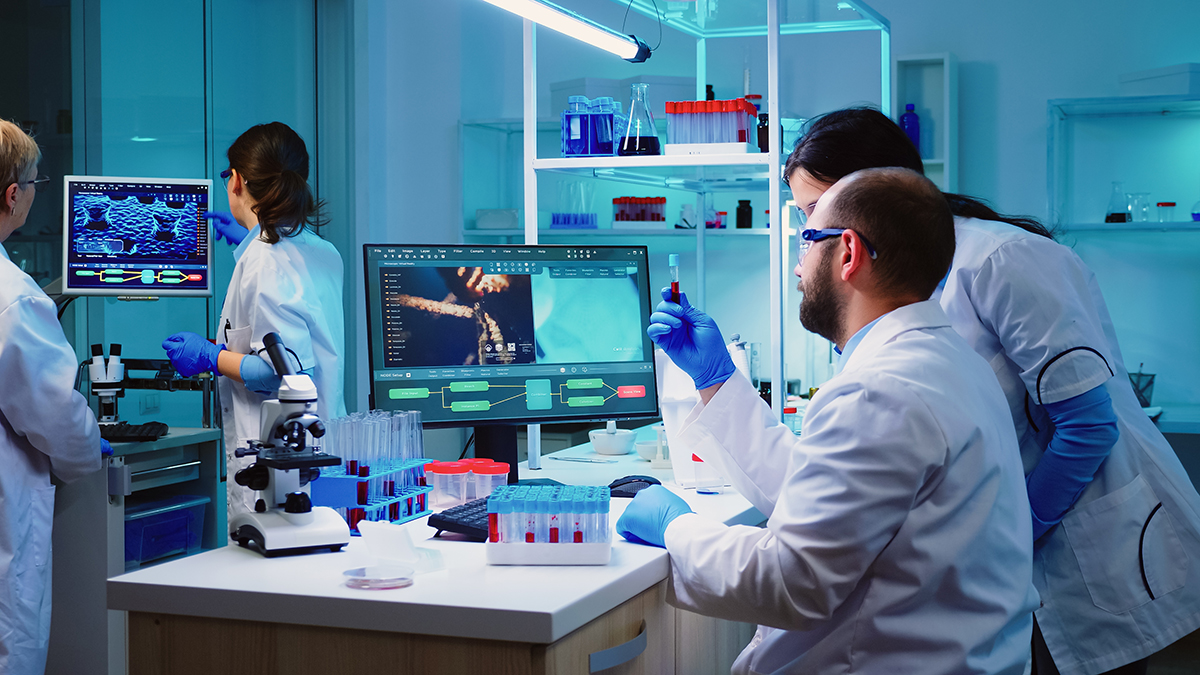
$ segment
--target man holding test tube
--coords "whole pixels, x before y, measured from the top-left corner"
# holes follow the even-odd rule
[[[796,273],[804,295],[799,314],[803,327],[833,341],[840,355],[838,372],[810,401],[800,437],[778,421],[746,379],[736,372],[715,322],[681,296],[675,304],[667,288],[647,333],[695,382],[702,400],[685,421],[676,444],[719,466],[741,493],[769,518],[766,527],[726,526],[695,515],[683,500],[660,485],[639,492],[617,524],[618,533],[631,540],[666,547],[671,557],[670,601],[677,606],[716,617],[760,624],[756,635],[734,664],[733,673],[1022,673],[1028,654],[1037,594],[1032,584],[1032,528],[1016,439],[999,384],[987,363],[954,331],[937,301],[928,299],[951,265],[955,244],[953,218],[939,190],[920,174],[904,169],[872,169],[847,176],[820,197],[802,235]]]

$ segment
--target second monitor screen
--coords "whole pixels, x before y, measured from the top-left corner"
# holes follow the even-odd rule
[[[405,397],[402,407],[422,408],[426,421],[459,421],[529,417],[599,417],[654,413],[652,349],[645,335],[648,307],[645,250],[635,247],[580,249],[549,247],[513,247],[498,249],[369,247],[367,271],[378,291],[371,313],[379,312],[379,329],[372,328],[375,383],[376,407],[395,408],[395,396]],[[468,403],[485,408],[472,411],[459,394],[467,387],[486,387],[489,393],[510,394],[511,401],[476,396]],[[621,386],[644,393],[637,402],[618,395]],[[595,385],[595,391],[575,391],[570,388]],[[538,390],[528,399],[530,386]]]

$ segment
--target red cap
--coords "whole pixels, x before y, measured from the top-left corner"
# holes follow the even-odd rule
[[[794,407],[786,407],[782,410],[784,414],[793,414],[797,412],[797,409]]]
[[[671,102],[669,101],[665,103],[665,111],[670,114],[676,112],[676,102]]]
[[[748,94],[743,97],[747,100],[761,100],[763,96],[759,95],[752,94]]]
[[[1159,207],[1172,207],[1176,206],[1176,202],[1158,202],[1157,205]]]
[[[692,453],[692,460],[695,462],[703,462],[703,460],[696,455]]]
[[[509,473],[509,463],[492,462],[485,464],[477,464],[470,469],[474,474],[491,475],[503,475]]]
[[[467,465],[471,467],[481,464],[491,464],[495,461],[487,458],[464,458],[456,461],[459,463]]]
[[[460,462],[436,462],[427,466],[427,471],[437,474],[466,474],[469,470],[468,465]]]

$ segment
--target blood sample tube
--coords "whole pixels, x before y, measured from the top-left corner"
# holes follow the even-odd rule
[[[678,304],[680,300],[679,273],[679,255],[671,253],[668,257],[668,261],[671,278],[671,298],[673,302]]]

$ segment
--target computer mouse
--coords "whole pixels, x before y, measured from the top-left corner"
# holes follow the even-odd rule
[[[658,485],[662,482],[653,477],[642,475],[629,475],[615,480],[609,485],[611,496],[617,498],[632,498],[640,491],[652,485]]]

